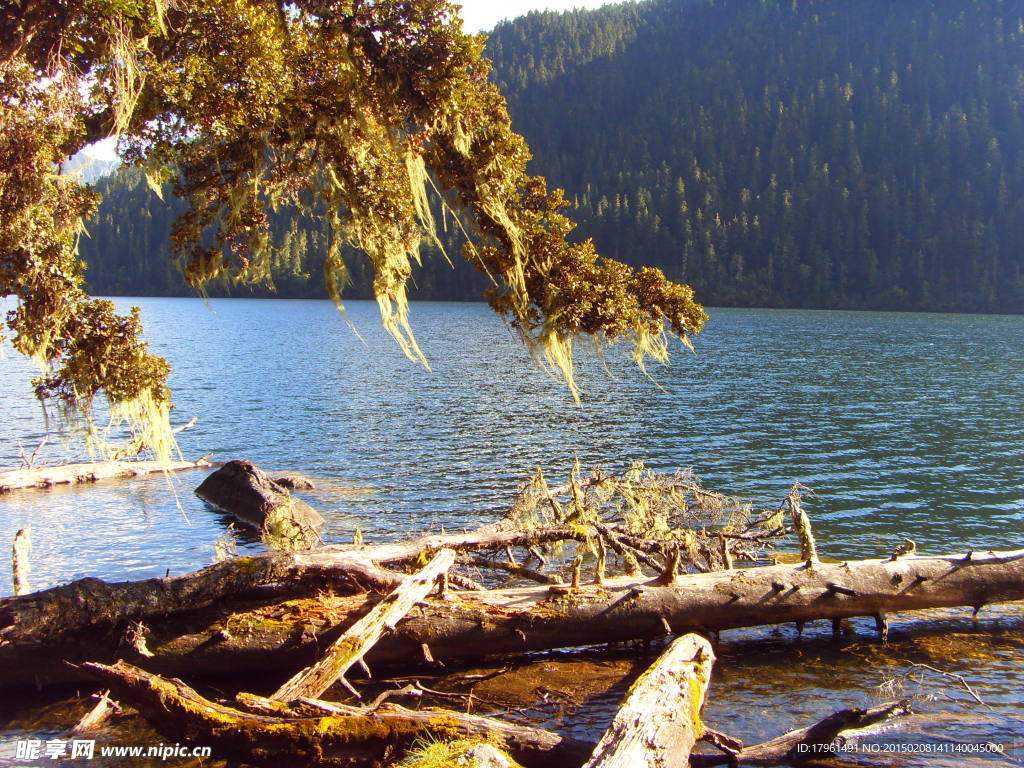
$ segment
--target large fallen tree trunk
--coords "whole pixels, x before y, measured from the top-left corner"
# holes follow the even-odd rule
[[[15,490],[35,488],[48,488],[56,485],[94,482],[108,479],[127,478],[161,472],[176,472],[193,469],[208,469],[217,465],[202,458],[193,462],[181,461],[113,461],[67,464],[35,469],[19,469],[0,472],[0,494]]]
[[[211,746],[217,758],[234,757],[265,766],[346,765],[353,759],[371,760],[380,758],[386,750],[410,743],[416,737],[452,738],[496,736],[503,740],[515,758],[538,768],[561,768],[582,763],[589,751],[589,745],[543,730],[510,724],[494,719],[443,710],[412,710],[390,705],[363,712],[347,707],[330,707],[338,712],[318,717],[280,717],[248,713],[208,700],[180,681],[164,679],[122,662],[113,665],[85,664],[88,672],[113,688],[122,699],[141,711],[165,737]]]
[[[129,582],[110,583],[94,578],[84,578],[63,586],[25,595],[0,599],[0,642],[53,641],[68,633],[107,627],[129,621],[196,610],[265,585],[286,584],[293,590],[331,581],[340,587],[388,590],[402,583],[405,577],[401,574],[381,568],[366,559],[341,552],[273,553],[230,559],[189,574]]]
[[[703,732],[701,713],[714,659],[710,644],[703,636],[688,634],[675,640],[658,659],[631,687],[626,698],[584,768],[634,768],[638,766],[658,766],[662,768],[686,768],[693,745]]]
[[[387,661],[407,654],[427,642],[436,658],[460,658],[655,637],[670,633],[717,631],[732,628],[864,616],[884,617],[888,612],[955,606],[980,606],[991,603],[1024,599],[1024,550],[1001,553],[972,553],[937,557],[909,556],[896,559],[855,561],[840,564],[782,565],[678,576],[672,584],[664,586],[661,579],[639,581],[625,577],[606,579],[602,585],[585,585],[576,590],[558,586],[455,593],[448,602],[433,600],[413,613],[375,649],[374,657]]]
[[[950,606],[975,606],[1024,598],[1024,551],[971,556],[917,557],[807,566],[782,565],[677,577],[675,583],[666,587],[652,579],[607,578],[602,586],[584,585],[576,590],[566,587],[535,587],[451,593],[448,600],[432,599],[416,607],[393,633],[381,640],[370,655],[370,663],[388,663],[411,658],[427,643],[434,658],[444,660],[656,637],[667,634],[858,616],[880,616],[887,612]],[[295,625],[288,621],[260,622],[268,614],[259,611],[248,620],[239,616],[237,623],[253,625],[252,633],[217,645],[220,654],[259,648],[295,648]],[[187,656],[198,662],[197,648],[207,637],[202,635],[172,639],[160,647],[168,661],[170,656]],[[340,617],[346,606],[337,607],[338,626],[315,625],[318,637],[330,639],[350,622]],[[354,598],[353,611],[358,615],[367,606],[366,598]],[[300,612],[295,624],[308,620]]]
[[[424,536],[405,543],[374,546],[330,546],[311,551],[292,553],[274,552],[231,559],[188,574],[139,581],[110,583],[96,578],[84,578],[62,586],[17,597],[0,598],[0,641],[52,640],[80,630],[200,609],[265,585],[282,585],[293,592],[313,584],[330,584],[336,589],[357,593],[367,590],[391,591],[408,577],[381,565],[409,562],[447,548],[457,551],[532,544],[583,537],[577,530],[566,527],[525,531],[491,526],[464,534]]]
[[[883,617],[888,612],[955,606],[974,606],[1024,599],[1024,550],[926,557],[918,555],[834,564],[782,565],[678,576],[669,586],[658,579],[619,577],[574,589],[563,585],[448,593],[446,600],[435,596],[416,606],[366,657],[371,666],[422,658],[424,644],[436,660],[477,658],[492,655],[658,637],[666,634],[860,616]],[[178,610],[208,605],[225,594],[223,581],[235,581],[234,591],[275,578],[321,579],[326,575],[377,583],[388,590],[408,578],[340,552],[241,559],[222,563],[180,580],[152,580],[157,586],[108,585],[93,579],[47,592],[0,600],[0,625],[8,642],[0,647],[0,684],[25,683],[25,666],[62,658],[112,660],[116,651],[107,640],[76,636],[63,645],[46,646],[35,642],[61,633],[63,619],[126,615],[118,601],[129,599],[136,614],[155,615],[154,596]],[[184,627],[172,617],[160,626],[154,618],[146,668],[173,675],[303,666],[316,658],[318,648],[338,637],[376,603],[371,595],[337,597],[329,614],[321,611],[318,601],[305,597],[291,602],[243,606],[222,602],[203,621]]]

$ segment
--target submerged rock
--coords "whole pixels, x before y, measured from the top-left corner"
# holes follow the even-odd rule
[[[212,505],[261,530],[264,540],[270,547],[280,549],[294,549],[308,547],[318,539],[317,532],[324,524],[324,519],[317,511],[303,501],[292,496],[285,487],[271,479],[256,465],[246,460],[232,460],[209,475],[195,491],[197,496]]]
[[[290,490],[315,490],[316,486],[312,480],[298,472],[287,472],[274,477],[272,481],[281,486]]]

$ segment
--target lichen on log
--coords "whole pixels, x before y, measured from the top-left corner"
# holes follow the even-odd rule
[[[210,745],[219,757],[233,757],[262,765],[283,766],[330,765],[332,761],[379,758],[386,750],[426,735],[448,738],[498,736],[516,758],[538,768],[561,768],[582,763],[589,749],[587,744],[543,730],[510,724],[494,719],[443,710],[411,710],[388,704],[373,712],[353,713],[351,708],[317,717],[285,717],[244,712],[207,699],[181,681],[165,679],[121,661],[112,665],[88,663],[83,667],[97,679],[114,689],[121,700],[137,708],[164,737]]]

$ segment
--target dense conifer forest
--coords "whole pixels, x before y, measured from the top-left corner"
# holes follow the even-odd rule
[[[531,169],[567,191],[580,237],[593,237],[600,252],[623,261],[661,267],[669,277],[692,284],[705,304],[730,305],[1024,312],[1024,19],[1019,4],[1000,0],[866,0],[857,3],[832,0],[651,0],[571,13],[537,13],[497,26],[487,43],[496,79],[508,97],[514,128],[526,136],[535,154]],[[81,244],[92,291],[109,294],[160,295],[188,293],[170,260],[166,233],[183,206],[166,193],[161,203],[134,169],[99,182],[105,202]],[[282,209],[273,220],[273,280],[279,296],[322,296],[326,227],[314,217],[297,217]],[[457,258],[455,269],[430,253],[416,276],[416,298],[478,299],[487,281]],[[353,267],[351,297],[370,296],[370,271]],[[456,229],[442,234],[453,257],[458,251]]]

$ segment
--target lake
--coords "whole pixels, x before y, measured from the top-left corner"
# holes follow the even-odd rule
[[[844,558],[887,555],[906,535],[925,553],[1020,546],[1024,511],[1024,317],[769,310],[713,309],[707,330],[696,339],[696,355],[676,344],[671,363],[643,377],[620,348],[611,348],[603,362],[580,350],[581,404],[532,362],[509,330],[481,304],[418,303],[412,306],[413,327],[432,368],[411,364],[380,327],[375,303],[353,302],[346,307],[357,336],[327,301],[152,299],[117,299],[118,306],[140,305],[150,346],[174,365],[175,425],[197,416],[198,424],[178,437],[184,457],[247,458],[269,469],[302,471],[322,483],[312,502],[328,517],[327,541],[347,541],[358,528],[371,541],[429,530],[470,528],[503,513],[521,482],[540,466],[549,478],[562,479],[577,459],[583,468],[622,469],[637,459],[660,471],[691,467],[710,488],[776,506],[796,479],[815,491],[806,501],[824,555]],[[199,502],[192,492],[203,473],[174,476],[23,493],[0,496],[0,542],[10,542],[18,528],[32,525],[34,588],[46,587],[87,575],[119,580],[185,572],[210,563],[215,542],[228,535],[241,552],[261,545]],[[747,703],[734,729],[743,738],[783,731],[803,713],[820,714],[867,699],[876,674],[857,655],[812,637],[802,652],[808,667],[794,673],[792,632],[764,634],[761,661],[740,652],[715,684],[736,694],[711,710]],[[926,637],[968,636],[970,647],[985,647],[984,659],[932,661],[967,676],[989,706],[970,725],[944,731],[950,739],[1024,741],[1024,709],[1018,689],[1021,672],[1020,612],[1009,607],[980,630],[952,621]],[[0,467],[19,464],[19,441],[30,454],[45,430],[38,406],[29,396],[33,366],[7,348],[0,362]],[[53,463],[75,449],[52,438],[39,459]],[[789,670],[785,690],[772,690],[764,678]],[[10,594],[10,573],[0,572],[0,594]],[[956,683],[942,682],[957,699]]]

